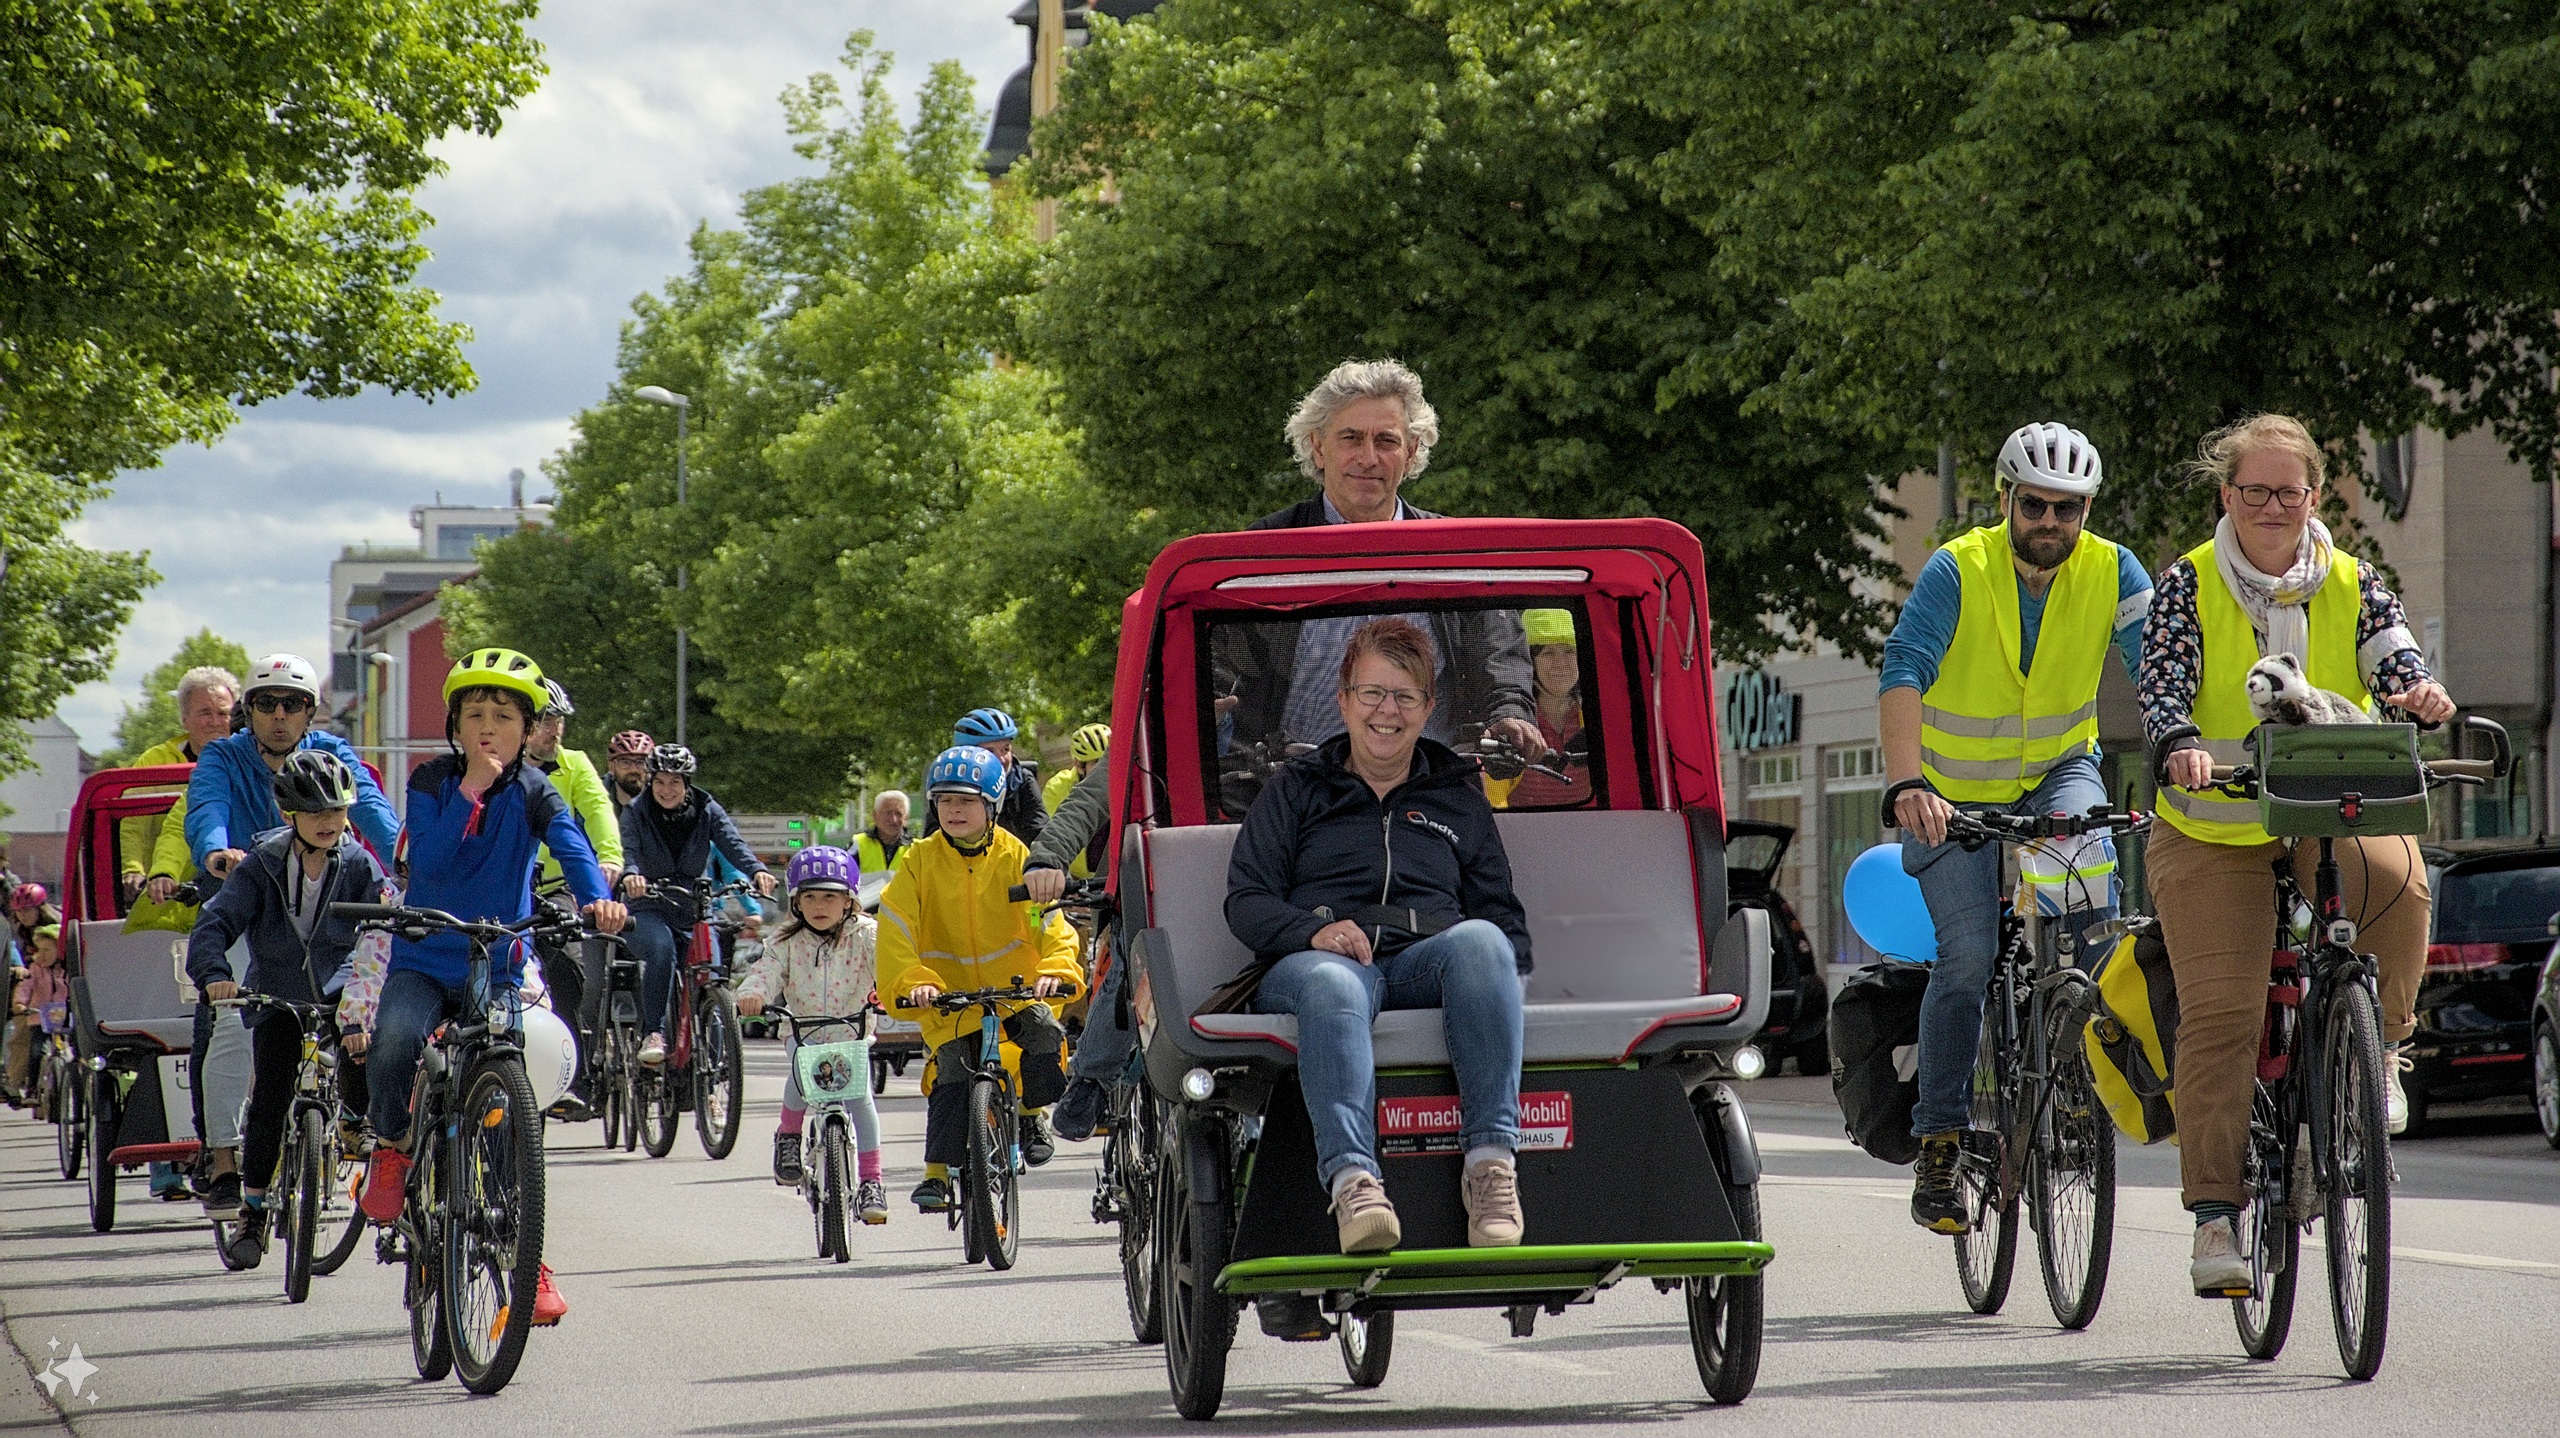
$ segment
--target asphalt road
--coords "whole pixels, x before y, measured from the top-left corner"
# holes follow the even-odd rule
[[[907,1210],[856,1236],[853,1264],[816,1263],[805,1208],[769,1182],[766,1160],[781,1076],[777,1046],[753,1044],[748,1126],[733,1159],[707,1162],[688,1128],[669,1160],[601,1153],[595,1128],[552,1128],[550,1259],[574,1308],[562,1327],[537,1334],[516,1383],[491,1400],[414,1378],[394,1270],[371,1264],[369,1247],[299,1307],[283,1303],[276,1269],[224,1274],[194,1208],[152,1204],[129,1178],[117,1232],[91,1233],[80,1186],[54,1178],[49,1128],[0,1114],[0,1310],[24,1368],[0,1353],[0,1432],[62,1432],[102,1435],[162,1435],[217,1422],[270,1437],[457,1433],[462,1423],[512,1434],[800,1434],[1199,1431],[1170,1412],[1159,1351],[1129,1341],[1111,1232],[1089,1222],[1090,1145],[1031,1175],[1021,1265],[1007,1276],[960,1265],[956,1237]],[[1908,1176],[1848,1147],[1821,1082],[1789,1078],[1747,1089],[1771,1170],[1763,1202],[1779,1259],[1770,1274],[1768,1348],[1756,1394],[1738,1410],[1704,1404],[1676,1299],[1630,1283],[1516,1341],[1492,1311],[1403,1315],[1392,1376],[1374,1392],[1347,1386],[1334,1347],[1239,1337],[1220,1426],[1250,1433],[1741,1430],[1891,1434],[2498,1432],[2550,1431],[2560,1400],[2560,1161],[2521,1120],[2476,1121],[2461,1135],[2402,1144],[2396,1291],[2387,1366],[2369,1385],[2342,1381],[2320,1286],[2308,1274],[2290,1348],[2272,1364],[2240,1358],[2227,1307],[2183,1292],[2189,1225],[2174,1203],[2175,1154],[2127,1147],[2114,1279],[2094,1327],[2071,1335],[2052,1327],[2027,1249],[2005,1314],[1964,1314],[1947,1241],[1920,1233],[1905,1217]],[[907,1082],[883,1104],[893,1196],[919,1177],[922,1107]],[[48,1401],[29,1373],[65,1366],[77,1345],[83,1368]]]

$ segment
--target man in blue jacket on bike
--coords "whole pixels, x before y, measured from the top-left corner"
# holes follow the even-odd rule
[[[304,748],[329,752],[346,764],[357,780],[351,819],[357,831],[386,863],[394,849],[401,822],[350,744],[338,736],[311,728],[321,697],[314,666],[299,656],[279,653],[260,658],[247,675],[242,698],[249,712],[247,728],[203,748],[188,785],[185,834],[192,857],[215,879],[225,878],[247,855],[248,844],[257,836],[287,823],[272,790],[289,756]]]

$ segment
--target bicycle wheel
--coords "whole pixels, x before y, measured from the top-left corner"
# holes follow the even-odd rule
[[[822,1183],[818,1208],[820,1256],[841,1263],[849,1261],[848,1216],[855,1171],[848,1137],[843,1124],[831,1122],[825,1126],[822,1138]]]
[[[970,1245],[996,1271],[1010,1270],[1016,1260],[1019,1240],[1018,1185],[1014,1162],[1018,1120],[1010,1099],[995,1079],[981,1078],[972,1082],[969,1103],[968,1145],[964,1183],[967,1190]]]
[[[2344,982],[2331,995],[2323,1027],[2314,1137],[2326,1162],[2327,1267],[2338,1348],[2349,1378],[2370,1380],[2382,1365],[2389,1314],[2392,1173],[2385,1119],[2383,1058],[2374,998],[2363,982]]]
[[[281,1206],[277,1223],[284,1251],[284,1292],[288,1303],[299,1304],[308,1298],[317,1236],[317,1220],[326,1184],[322,1169],[325,1142],[319,1112],[306,1108],[293,1119],[277,1173],[277,1192]]]
[[[407,1203],[406,1216],[411,1231],[404,1285],[404,1305],[409,1312],[414,1365],[421,1379],[438,1382],[453,1370],[453,1354],[445,1308],[441,1237],[446,1223],[441,1211],[443,1162],[439,1156],[440,1143],[425,1141],[433,1126],[423,1119],[411,1131],[418,1136],[416,1166],[411,1179],[417,1198]]]
[[[354,1198],[364,1167],[364,1159],[347,1148],[335,1126],[324,1123],[325,1143],[323,1162],[324,1189],[317,1219],[317,1235],[312,1272],[319,1277],[336,1273],[352,1255],[362,1239],[367,1224]]]
[[[519,1060],[502,1054],[477,1061],[461,1087],[448,1185],[455,1220],[443,1249],[443,1284],[456,1373],[467,1390],[483,1395],[503,1390],[519,1364],[530,1331],[541,1263],[545,1193],[541,1114]]]
[[[2245,1188],[2253,1197],[2234,1226],[2240,1249],[2252,1272],[2252,1294],[2232,1300],[2235,1323],[2245,1353],[2253,1359],[2271,1360],[2281,1352],[2288,1338],[2296,1296],[2300,1231],[2292,1218],[2294,1170],[2290,1157],[2296,1126],[2286,1118],[2278,1095],[2261,1082],[2254,1092]]]
[[[120,1107],[117,1101],[118,1076],[112,1069],[101,1069],[92,1072],[88,1113],[89,1157],[88,1205],[93,1232],[111,1232],[115,1224],[117,1168],[109,1161],[113,1136],[120,1125]]]
[[[598,1026],[596,1058],[591,1066],[591,1080],[601,1127],[603,1148],[610,1151],[622,1146],[622,1131],[628,1110],[625,1078],[619,1056],[618,1029],[610,1023]]]
[[[1222,1402],[1228,1358],[1236,1330],[1237,1304],[1216,1289],[1216,1280],[1228,1259],[1231,1210],[1224,1189],[1194,1194],[1186,1149],[1214,1161],[1222,1174],[1227,1160],[1224,1132],[1217,1119],[1184,1115],[1169,1120],[1158,1175],[1157,1243],[1160,1267],[1159,1289],[1165,1309],[1165,1356],[1170,1387],[1177,1410],[1185,1418],[1202,1422],[1214,1416]]]
[[[1683,1295],[1694,1362],[1711,1401],[1720,1405],[1739,1404],[1755,1387],[1765,1333],[1765,1278],[1755,1274],[1694,1277],[1683,1280]],[[1708,1105],[1710,1095],[1725,1102],[1720,1086],[1700,1091],[1698,1117],[1707,1130],[1708,1149],[1736,1225],[1737,1237],[1756,1242],[1764,1236],[1756,1184],[1735,1184],[1731,1178],[1719,1122]]]
[[[1339,1316],[1337,1328],[1338,1344],[1348,1379],[1357,1388],[1376,1388],[1385,1381],[1392,1358],[1395,1314],[1393,1310],[1381,1310],[1363,1318],[1347,1312]]]
[[[2094,1319],[2103,1297],[2111,1256],[2116,1190],[2114,1127],[2097,1095],[2081,1041],[2081,1027],[2067,1011],[2057,1008],[2048,1019],[2049,1086],[2045,1096],[2043,1120],[2035,1126],[2028,1155],[2027,1190],[2031,1200],[2043,1284],[2055,1319],[2066,1331],[2083,1329]]]
[[[742,1038],[734,998],[727,989],[715,986],[706,990],[703,1003],[697,1006],[694,1069],[698,1089],[694,1112],[696,1131],[708,1158],[724,1161],[734,1149],[740,1128],[743,1093]]]
[[[47,1097],[57,1130],[57,1166],[64,1180],[77,1180],[82,1170],[87,1146],[85,1093],[77,1069],[53,1059],[49,1064],[47,1076]]]
[[[1114,1172],[1119,1191],[1119,1246],[1126,1304],[1135,1340],[1144,1345],[1163,1341],[1164,1320],[1153,1245],[1154,1203],[1155,1125],[1147,1119],[1153,1099],[1140,1088],[1129,1086],[1131,1101],[1124,1105],[1110,1138]]]
[[[1957,1180],[1967,1213],[1968,1229],[1953,1240],[1960,1281],[1970,1310],[1980,1314],[1996,1314],[2004,1304],[2013,1277],[2017,1243],[2018,1194],[2001,1195],[1999,1145],[1995,1135],[1969,1131],[1963,1135]]]
[[[677,1086],[681,1079],[663,1067],[636,1078],[636,1101],[633,1112],[640,1146],[652,1159],[665,1158],[672,1151],[678,1126]]]

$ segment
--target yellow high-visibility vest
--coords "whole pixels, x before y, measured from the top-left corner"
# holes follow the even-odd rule
[[[2184,556],[2195,567],[2203,650],[2198,692],[2190,716],[2216,764],[2240,764],[2250,759],[2245,739],[2258,723],[2247,698],[2245,674],[2262,656],[2249,618],[2221,578],[2210,539]],[[2372,705],[2360,672],[2357,631],[2362,602],[2357,559],[2336,551],[2330,574],[2308,604],[2309,655],[2302,657],[2309,682],[2349,698],[2370,712]],[[2258,802],[2210,791],[2193,792],[2166,786],[2159,793],[2159,811],[2177,830],[2202,841],[2243,847],[2274,842],[2258,821]]]
[[[2097,692],[2119,605],[2118,546],[2086,532],[2053,579],[2045,604],[2032,674],[2021,670],[2021,610],[2007,524],[1970,530],[1944,546],[1957,565],[1961,581],[1959,625],[1934,682],[1922,697],[1922,773],[1942,796],[1955,802],[2011,802],[2033,792],[2046,773],[2069,758],[2097,751]]]

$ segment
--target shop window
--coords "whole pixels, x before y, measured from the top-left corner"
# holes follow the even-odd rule
[[[1821,839],[1822,926],[1817,942],[1829,963],[1854,967],[1874,962],[1879,956],[1858,937],[1847,921],[1841,898],[1846,872],[1858,856],[1882,840],[1880,805],[1883,776],[1878,745],[1827,748],[1822,758]]]

